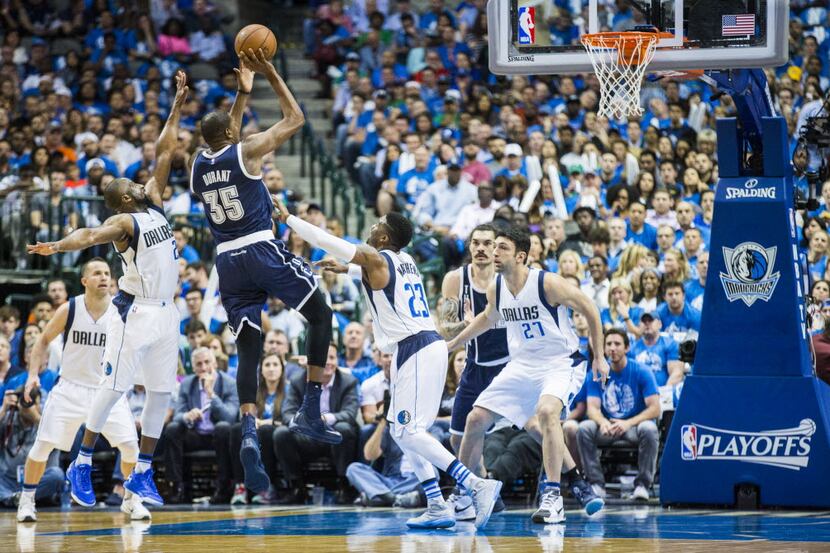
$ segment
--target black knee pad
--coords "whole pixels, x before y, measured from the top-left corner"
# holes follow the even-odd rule
[[[262,336],[261,331],[246,323],[242,325],[236,338],[238,359],[238,366],[236,382],[240,404],[256,403],[256,398],[259,375],[259,368],[262,352]]]
[[[306,354],[309,365],[321,367],[325,366],[328,352],[328,347],[332,340],[332,309],[327,305],[323,293],[317,288],[299,311],[309,323],[309,327],[306,338]]]

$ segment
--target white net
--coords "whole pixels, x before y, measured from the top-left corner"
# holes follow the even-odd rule
[[[610,118],[637,117],[642,115],[643,111],[640,104],[641,87],[645,72],[655,53],[658,37],[655,33],[623,32],[621,33],[599,33],[582,36],[582,41],[590,58],[601,87],[599,114]]]

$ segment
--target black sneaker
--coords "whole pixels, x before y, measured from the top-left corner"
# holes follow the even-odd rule
[[[571,484],[570,490],[573,495],[579,502],[589,516],[594,514],[602,509],[604,505],[604,500],[595,493],[589,483],[583,479],[575,479]]]

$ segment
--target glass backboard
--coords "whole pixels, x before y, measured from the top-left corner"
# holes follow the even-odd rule
[[[649,71],[772,67],[786,64],[788,57],[789,0],[489,0],[488,11],[490,70],[497,74],[566,74],[592,71],[591,62],[580,41],[582,34],[606,31],[625,31],[655,28],[663,33]]]

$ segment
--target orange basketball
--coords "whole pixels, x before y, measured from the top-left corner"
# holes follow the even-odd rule
[[[239,31],[235,37],[234,48],[237,53],[243,51],[247,53],[250,48],[255,52],[260,48],[263,49],[266,59],[272,59],[277,50],[277,41],[273,32],[268,28],[259,24],[252,24],[246,26]]]

